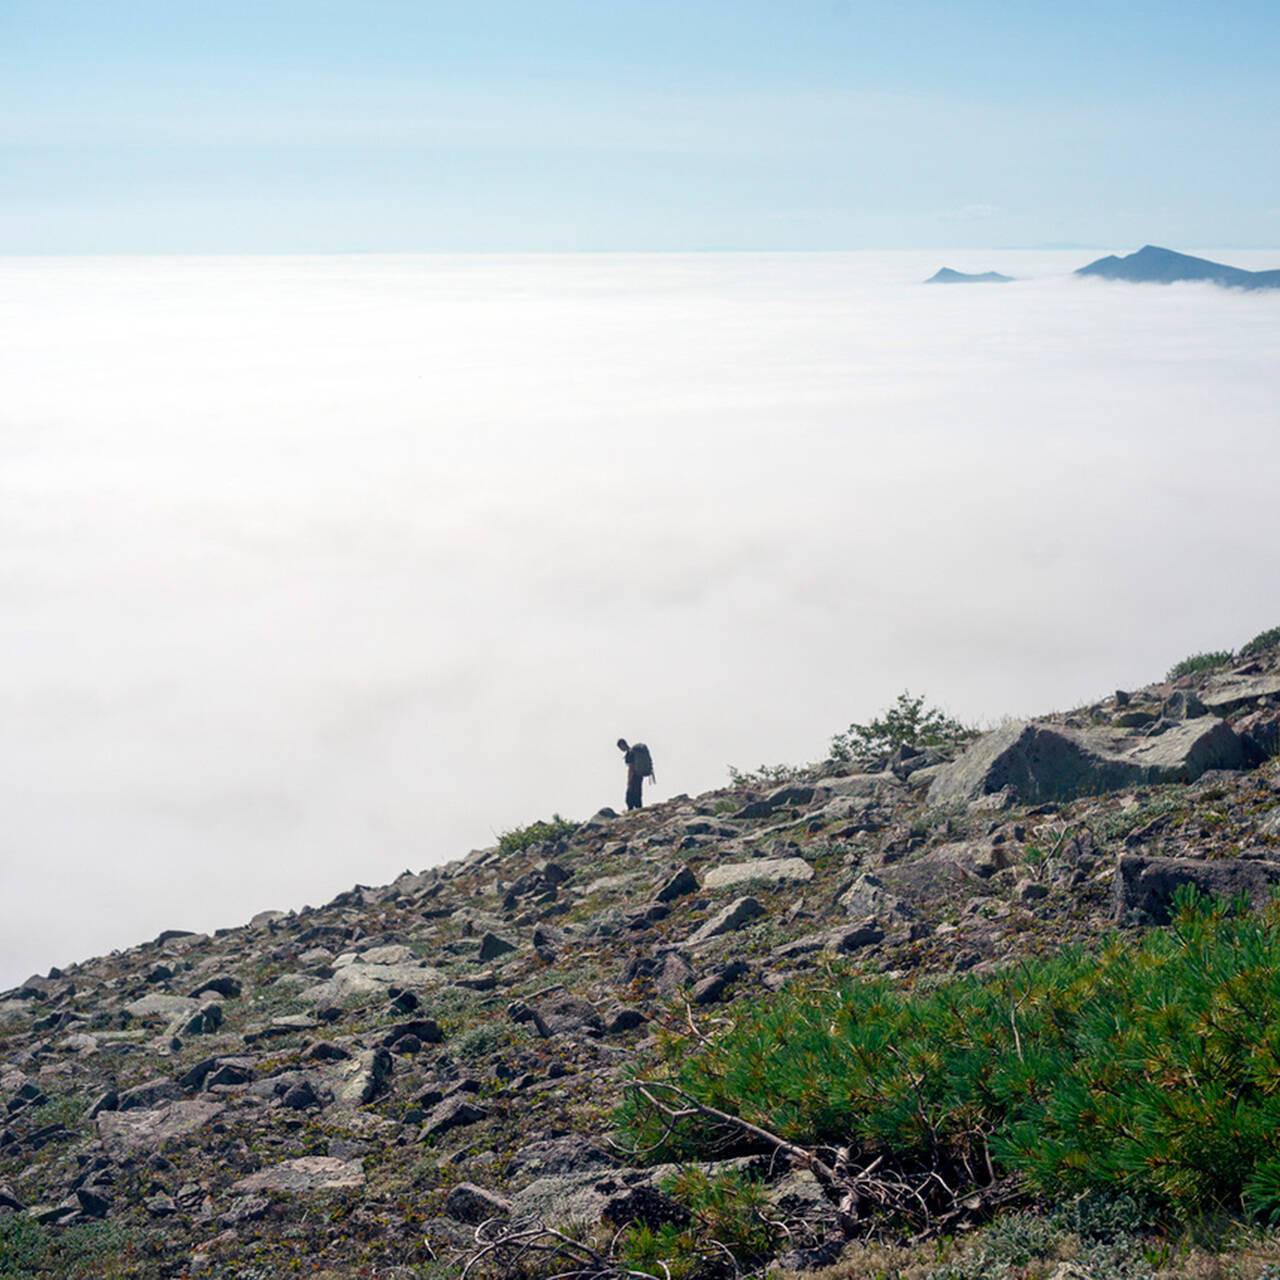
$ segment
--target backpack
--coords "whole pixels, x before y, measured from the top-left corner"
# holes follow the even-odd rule
[[[628,753],[628,762],[640,779],[651,778],[656,779],[649,750],[644,743],[634,743]]]

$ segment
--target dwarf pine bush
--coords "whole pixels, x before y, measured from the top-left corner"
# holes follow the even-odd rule
[[[947,716],[938,707],[926,706],[924,696],[913,697],[905,690],[884,713],[867,724],[852,723],[845,732],[833,736],[831,743],[831,757],[840,761],[866,762],[890,754],[901,745],[917,748],[944,746],[964,742],[976,736],[976,731]]]
[[[939,1169],[954,1188],[981,1184],[994,1174],[1018,1174],[1028,1191],[1052,1198],[1083,1193],[1130,1197],[1158,1216],[1192,1216],[1221,1209],[1280,1222],[1280,907],[1246,914],[1239,903],[1212,903],[1184,890],[1171,928],[1148,932],[1137,945],[1116,935],[1097,955],[1073,950],[992,976],[963,978],[915,995],[882,978],[800,983],[752,1005],[727,1032],[698,1049],[685,1042],[670,1043],[665,1077],[693,1097],[805,1146],[848,1145],[861,1160],[883,1155],[901,1170]],[[632,1138],[668,1159],[705,1158],[741,1145],[741,1137],[691,1116],[672,1124],[633,1094],[619,1114]]]
[[[526,826],[511,829],[501,834],[498,839],[498,848],[500,852],[507,855],[515,853],[534,845],[557,839],[575,830],[578,824],[563,818],[556,812],[549,821],[543,820],[534,821]]]
[[[1231,661],[1235,655],[1230,651],[1211,651],[1191,655],[1174,664],[1167,673],[1167,680],[1174,680],[1186,675],[1217,669]]]

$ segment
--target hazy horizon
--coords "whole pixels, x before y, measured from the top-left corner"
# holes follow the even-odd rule
[[[725,785],[728,767],[820,759],[831,735],[911,689],[968,721],[1044,712],[1157,678],[1189,652],[1237,645],[1280,620],[1280,513],[1274,500],[1276,297],[1194,285],[1139,287],[1071,279],[1082,253],[942,250],[889,253],[23,258],[0,259],[0,352],[6,395],[0,414],[0,692],[7,727],[0,764],[7,841],[0,871],[0,985],[177,927],[208,931],[454,858],[531,819],[622,806],[621,734],[652,746],[659,782],[652,799]],[[1003,287],[921,285],[940,265],[1023,277]],[[1236,250],[1236,266],[1275,265]]]

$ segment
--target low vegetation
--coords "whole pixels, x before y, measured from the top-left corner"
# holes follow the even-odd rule
[[[1223,650],[1206,652],[1190,655],[1171,667],[1166,678],[1172,680],[1188,675],[1217,669],[1238,658],[1254,657],[1280,644],[1280,625],[1260,632],[1237,651]]]
[[[912,697],[905,689],[890,708],[867,724],[852,723],[846,731],[832,737],[831,756],[838,761],[864,763],[888,756],[901,746],[917,749],[953,746],[977,737],[977,731],[948,716],[937,707],[927,706],[923,696]]]
[[[517,853],[534,845],[558,840],[575,830],[578,824],[563,818],[556,812],[549,821],[537,820],[523,827],[514,828],[503,833],[498,837],[497,848],[500,853],[506,855]]]
[[[618,1117],[628,1137],[654,1159],[707,1160],[778,1143],[777,1151],[805,1151],[854,1198],[893,1185],[898,1194],[881,1196],[878,1220],[928,1230],[999,1187],[1003,1196],[1050,1203],[1081,1195],[1132,1201],[1148,1223],[1184,1223],[1222,1212],[1270,1224],[1280,1222],[1280,906],[1249,914],[1237,903],[1210,902],[1185,891],[1172,928],[1148,932],[1137,946],[1115,937],[1096,954],[1075,950],[995,975],[955,980],[914,994],[881,977],[810,981],[755,1002],[722,1035],[696,1043],[674,1035],[665,1044],[665,1068],[632,1090]]]

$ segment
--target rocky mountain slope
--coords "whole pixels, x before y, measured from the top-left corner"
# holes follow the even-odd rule
[[[667,1028],[713,1035],[739,1003],[836,963],[914,983],[925,976],[987,971],[1119,928],[1141,930],[1167,919],[1172,889],[1189,880],[1217,893],[1265,894],[1280,878],[1280,647],[1024,724],[1007,724],[961,750],[900,748],[889,757],[853,764],[833,761],[620,815],[606,808],[579,825],[555,821],[508,834],[500,845],[378,887],[357,886],[320,908],[264,912],[244,927],[206,936],[174,930],[132,949],[39,976],[0,996],[0,1273],[71,1276],[455,1276],[504,1228],[642,1223],[670,1211],[661,1173],[614,1141],[610,1113]],[[792,1237],[791,1265],[833,1257],[843,1242],[841,1222],[802,1169],[776,1158],[759,1164]],[[509,1254],[484,1260],[471,1274],[520,1274]]]

